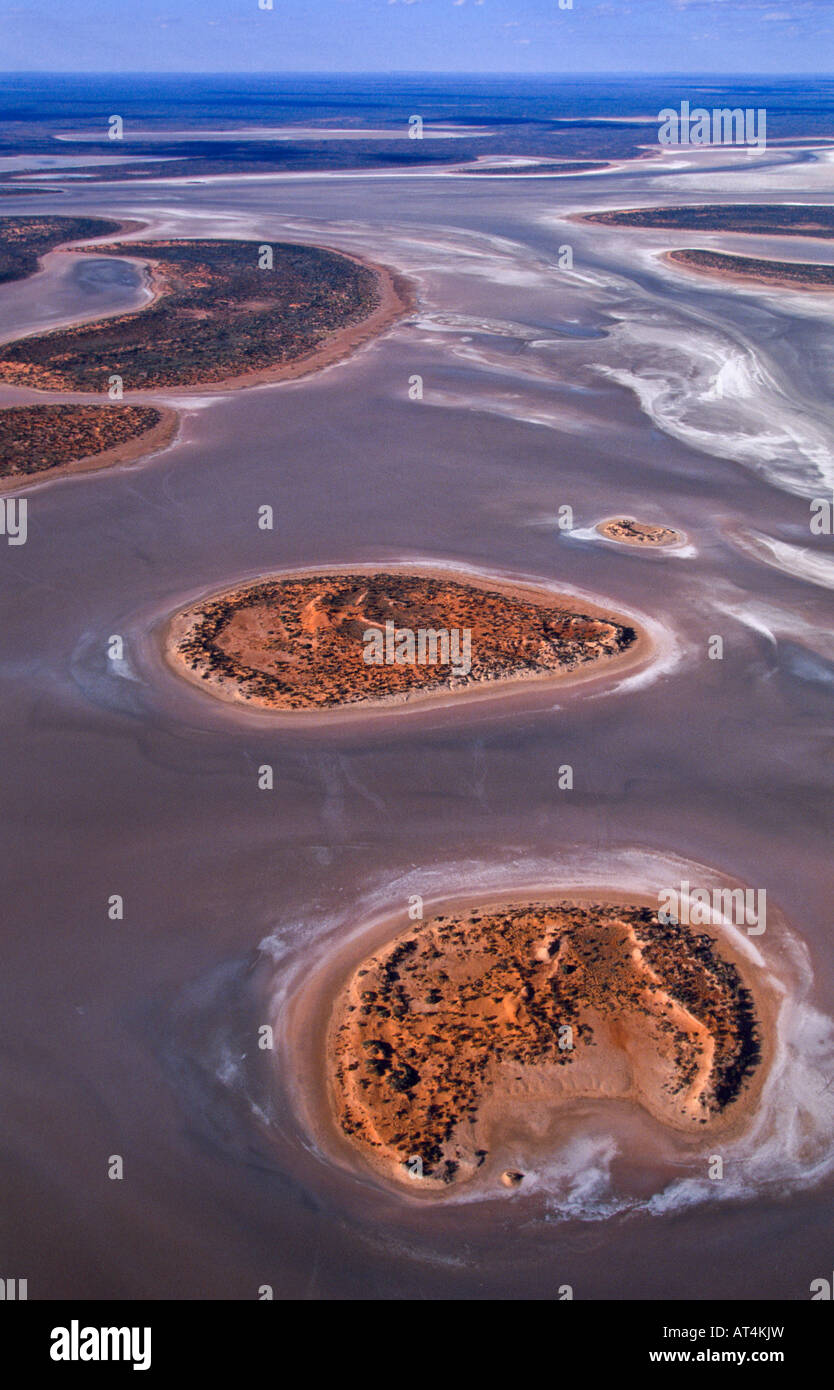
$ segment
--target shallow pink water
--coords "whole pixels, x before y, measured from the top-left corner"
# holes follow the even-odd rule
[[[1,759],[7,795],[2,1043],[4,1270],[29,1280],[30,1297],[256,1297],[260,1284],[299,1297],[549,1297],[567,1281],[580,1297],[801,1297],[830,1264],[831,1045],[831,719],[834,667],[831,591],[750,559],[733,540],[731,525],[830,557],[832,540],[808,535],[808,501],[821,487],[809,464],[817,432],[830,431],[831,324],[776,301],[663,278],[639,260],[636,242],[548,224],[559,203],[629,202],[652,191],[647,174],[550,184],[409,178],[72,190],[59,209],[156,217],[164,230],[208,232],[190,210],[236,213],[215,234],[297,236],[364,251],[414,276],[422,294],[419,314],[348,363],[308,380],[189,405],[178,444],[148,463],[44,486],[30,492],[27,545],[1,548],[0,670],[5,680]],[[334,1168],[311,1150],[292,1101],[293,1055],[258,1056],[257,1026],[280,1022],[290,984],[373,911],[398,911],[410,890],[432,895],[547,872],[567,887],[579,863],[624,881],[624,867],[672,859],[708,866],[729,881],[762,887],[808,953],[800,1037],[784,1059],[784,1086],[812,1139],[738,1156],[733,1199],[672,1197],[665,1215],[646,1208],[677,1180],[614,1115],[577,1112],[576,1137],[529,1196],[416,1209]],[[576,588],[656,620],[669,657],[654,679],[622,689],[436,710],[325,731],[283,728],[222,708],[174,679],[154,655],[155,626],[196,592],[276,567],[413,559],[466,565]],[[698,421],[700,449],[673,431],[676,359],[699,336],[722,358],[753,354],[772,374],[755,409],[772,434],[782,398],[800,411],[792,449],[741,461],[732,381]],[[137,301],[128,272],[123,283],[63,278],[0,289],[0,334]],[[641,555],[582,535],[600,518],[624,511],[686,531],[692,553]],[[652,421],[630,391],[593,369],[596,363],[657,379],[667,363],[672,414]],[[555,256],[570,234],[586,284],[560,279]],[[630,344],[606,337],[619,316],[650,325]],[[105,657],[110,635],[125,637],[126,665],[117,669]],[[580,535],[560,534],[554,517],[567,502]],[[258,791],[257,768],[274,766],[275,791]],[[574,766],[574,792],[559,793],[558,768]],[[107,1180],[108,1157],[124,1156],[124,1181]],[[112,893],[124,896],[124,922],[107,920]],[[708,638],[723,635],[724,661],[706,659]],[[275,531],[257,529],[262,504],[275,507]],[[423,402],[407,399],[412,374],[423,376]],[[708,370],[692,349],[690,389]],[[671,335],[665,348],[647,340],[653,324]]]

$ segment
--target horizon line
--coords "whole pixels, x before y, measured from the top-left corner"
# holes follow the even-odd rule
[[[178,77],[337,77],[488,77],[577,79],[596,76],[609,78],[726,77],[752,78],[761,77],[783,80],[816,77],[834,81],[834,72],[803,70],[784,72],[701,69],[637,70],[580,69],[568,71],[534,70],[525,71],[492,69],[247,69],[83,69],[79,68],[53,69],[17,68],[0,70],[0,76],[9,77],[21,76]]]

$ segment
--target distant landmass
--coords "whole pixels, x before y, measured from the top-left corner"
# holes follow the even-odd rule
[[[834,238],[834,205],[788,204],[728,204],[719,205],[701,205],[682,207],[652,207],[636,209],[618,209],[582,214],[582,220],[607,225],[677,230],[721,231],[778,236],[802,236],[818,238]]]

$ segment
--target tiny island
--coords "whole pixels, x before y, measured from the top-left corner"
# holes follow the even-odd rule
[[[640,523],[631,518],[622,517],[600,522],[596,528],[598,532],[607,539],[624,544],[642,548],[655,549],[681,545],[685,539],[682,534],[670,528],[650,523]]]

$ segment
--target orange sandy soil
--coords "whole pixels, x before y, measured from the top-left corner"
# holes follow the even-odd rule
[[[682,249],[663,253],[661,258],[676,268],[681,268],[699,275],[712,277],[740,284],[754,284],[764,287],[789,289],[806,292],[829,293],[834,292],[834,264],[822,263],[789,262],[738,256],[730,253],[706,252]],[[829,278],[818,278],[821,273]],[[709,262],[700,258],[709,256]]]
[[[685,539],[681,534],[669,528],[647,523],[640,523],[628,518],[615,518],[598,524],[597,531],[608,539],[635,546],[654,548],[680,544]]]
[[[569,901],[484,908],[415,924],[359,964],[336,995],[324,1046],[330,1108],[340,1133],[371,1167],[420,1195],[471,1179],[485,1164],[490,1172],[493,1143],[524,1113],[546,1114],[583,1100],[631,1100],[672,1130],[697,1136],[728,1131],[750,1112],[764,1073],[758,1018],[769,1019],[766,1001],[761,1009],[731,952],[706,931],[658,923],[656,911],[646,906]],[[524,1175],[509,1171],[500,1180],[515,1187]]]
[[[165,654],[175,670],[216,695],[272,711],[325,711],[349,706],[400,703],[417,697],[488,688],[504,682],[562,676],[634,651],[641,645],[635,627],[574,608],[544,590],[500,587],[452,578],[393,571],[329,573],[272,578],[218,595],[178,613],[169,625]],[[449,664],[366,664],[364,634],[372,630],[383,632],[388,621],[398,629],[470,629],[472,664],[468,674],[454,674]]]
[[[24,405],[0,410],[0,492],[18,490],[23,486],[78,472],[91,471],[135,460],[166,448],[176,435],[180,417],[175,410],[160,406],[86,405],[57,403],[48,405]]]

